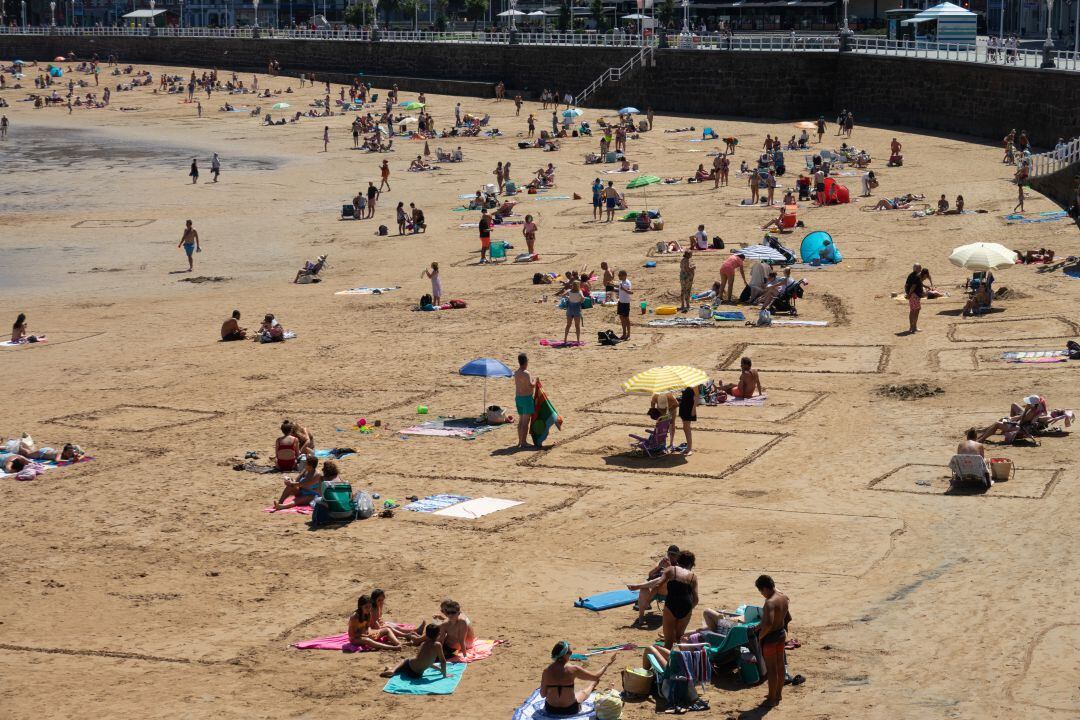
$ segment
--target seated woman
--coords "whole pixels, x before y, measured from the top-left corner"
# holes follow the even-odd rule
[[[618,169],[619,172],[629,172],[632,170],[631,165],[629,161],[626,157],[623,157],[620,162],[620,165]]]
[[[275,466],[280,471],[292,471],[296,469],[299,457],[302,453],[300,440],[295,434],[295,426],[287,420],[282,423],[280,429],[283,435],[275,441]]]
[[[587,700],[594,690],[608,668],[618,658],[616,653],[599,672],[590,672],[577,665],[570,664],[569,659],[572,652],[569,643],[565,641],[559,641],[552,649],[551,656],[552,662],[542,673],[540,688],[540,694],[544,699],[544,712],[551,716],[574,716],[580,713],[581,704]],[[575,691],[575,680],[582,680],[588,682],[582,690]]]
[[[962,315],[965,317],[984,313],[989,309],[992,302],[992,285],[989,283],[981,283],[965,304]]]
[[[786,221],[788,214],[786,205],[781,205],[779,209],[779,213],[777,217],[772,220],[761,227],[762,230],[775,227],[778,232],[783,233],[790,230],[785,228]]]
[[[923,284],[924,292],[924,297],[930,299],[936,299],[942,297],[947,297],[948,293],[937,290],[932,281],[932,279],[928,268],[923,268],[920,272],[920,278]]]
[[[1034,422],[1040,416],[1046,414],[1045,400],[1040,396],[1033,395],[1023,398],[1023,405],[1013,403],[1010,408],[1010,415],[992,424],[980,433],[976,441],[982,443],[995,434],[1000,433],[1005,436],[1006,442],[1010,442],[1019,429]]]
[[[430,170],[431,166],[422,159],[422,156],[418,155],[410,164],[408,171],[421,171]]]
[[[379,630],[387,628],[399,641],[406,641],[412,644],[418,644],[425,632],[426,621],[421,622],[415,631],[406,629],[412,626],[389,622],[383,616],[386,593],[381,589],[376,588],[370,594],[370,628]]]
[[[258,337],[259,341],[264,343],[271,342],[278,342],[284,340],[284,328],[280,324],[273,314],[269,313],[264,316],[264,319],[260,326]]]
[[[310,454],[305,457],[305,465],[294,482],[285,477],[284,484],[285,486],[278,501],[274,503],[274,511],[303,506],[309,506],[318,495],[319,486],[323,479],[323,475],[317,470],[318,459],[314,454]],[[286,504],[285,500],[291,497],[292,501]]]
[[[517,202],[510,200],[505,200],[494,212],[495,216],[503,217],[511,215]]]
[[[699,183],[712,178],[712,174],[704,169],[703,164],[700,164],[692,177],[688,178],[688,182],[692,182]]]
[[[635,224],[635,230],[640,231],[647,231],[651,229],[651,217],[647,211],[643,211],[638,213],[634,220]]]
[[[347,652],[356,652],[366,650],[399,650],[402,644],[394,637],[392,632],[385,628],[379,629],[371,627],[371,599],[365,595],[359,597],[357,609],[349,618],[348,625],[349,644],[342,648]]]
[[[317,257],[316,262],[306,261],[304,267],[299,270],[294,278],[294,284],[309,284],[320,280],[317,276],[325,266],[327,255],[322,255]]]

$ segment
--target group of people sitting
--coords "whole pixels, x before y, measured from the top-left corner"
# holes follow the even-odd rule
[[[262,343],[279,342],[285,340],[288,332],[280,323],[272,313],[267,313],[264,318],[258,330],[252,338],[256,341]],[[248,339],[248,329],[239,325],[241,314],[239,310],[234,310],[229,318],[223,322],[220,332],[221,340],[226,342]],[[326,257],[322,257],[323,263]]]

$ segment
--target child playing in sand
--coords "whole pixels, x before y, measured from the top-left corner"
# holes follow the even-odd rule
[[[432,288],[431,292],[433,306],[438,307],[441,303],[441,298],[442,292],[441,283],[441,279],[438,262],[432,262],[429,269],[422,271],[421,278],[425,277],[430,279]]]
[[[446,662],[443,646],[438,640],[440,633],[438,626],[431,625],[427,628],[416,657],[412,659],[405,659],[392,669],[388,666],[380,675],[386,679],[400,673],[402,677],[417,680],[423,677],[425,671],[438,662],[443,678],[447,676]]]

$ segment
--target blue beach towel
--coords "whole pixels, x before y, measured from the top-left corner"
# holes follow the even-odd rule
[[[404,506],[405,510],[424,513],[431,513],[466,501],[471,498],[465,496],[450,494],[437,494],[428,496]]]
[[[742,311],[714,311],[713,315],[713,319],[719,321],[743,321],[746,319]]]
[[[389,679],[382,690],[387,693],[403,695],[451,695],[457,687],[467,666],[463,663],[447,663],[447,674],[445,678],[437,667],[429,667],[420,679],[415,679],[404,677],[399,673]]]
[[[579,598],[574,604],[574,606],[595,611],[600,611],[633,604],[638,598],[638,592],[625,589],[602,593],[584,598]]]

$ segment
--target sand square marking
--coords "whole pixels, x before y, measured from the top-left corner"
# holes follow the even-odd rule
[[[531,262],[514,263],[514,256],[520,252],[526,252],[527,248],[521,239],[521,248],[508,249],[506,262],[488,263],[484,266],[499,267],[507,266],[519,269],[557,264],[561,264],[576,257],[576,253],[539,253],[539,259]],[[480,266],[478,254],[472,254],[468,258],[451,263],[451,267],[467,267]],[[547,286],[536,286],[540,288]]]
[[[742,356],[751,357],[755,369],[763,371],[836,374],[881,374],[888,365],[891,348],[885,345],[849,345],[740,343],[717,365],[720,370],[737,370]]]
[[[778,510],[705,502],[678,501],[625,520],[618,518],[601,533],[582,544],[583,558],[620,566],[629,558],[648,557],[655,553],[656,537],[646,528],[678,528],[679,545],[696,551],[701,570],[744,570],[835,575],[857,577],[863,575],[888,553],[892,542],[891,534],[903,525],[898,518]]]
[[[844,256],[842,262],[836,266],[838,269],[848,271],[858,271],[860,272],[872,269],[876,264],[878,258],[870,257],[856,257]]]
[[[1046,678],[1057,678],[1080,677],[1080,623],[1064,623],[1050,627],[1042,632],[1032,641],[1021,676],[1015,679],[1016,685],[1010,688],[1009,696],[1015,701],[1036,707],[1068,714],[1060,717],[1080,717],[1080,694],[1076,693],[1075,683],[1047,683]]]
[[[328,415],[345,417],[377,414],[396,408],[419,404],[432,396],[433,391],[414,388],[386,389],[366,388],[362,389],[337,386],[324,386],[316,385],[297,391],[291,391],[274,398],[257,403],[248,409],[255,411],[265,411],[296,415]]]
[[[768,397],[763,406],[734,407],[698,405],[697,410],[698,423],[715,424],[749,422],[769,422],[786,423],[800,417],[823,400],[830,393],[817,391],[785,389],[768,387]],[[621,393],[582,407],[578,411],[602,414],[614,414],[634,417],[643,421],[648,404],[644,396]]]
[[[155,222],[155,219],[87,219],[75,223],[71,227],[75,229],[118,228],[137,228],[144,227]]]
[[[629,434],[633,433],[645,437],[648,432],[646,423],[637,425],[628,423],[605,425],[557,443],[549,450],[522,462],[524,466],[641,473],[646,474],[721,479],[750,463],[765,453],[784,438],[787,434],[748,431],[696,429],[694,433],[694,456],[688,457],[678,454],[649,458],[633,451]],[[681,442],[681,435],[677,435],[677,442]]]
[[[950,473],[946,465],[920,464],[914,463],[901,466],[871,481],[867,487],[872,490],[930,495],[944,495],[948,492]],[[1012,479],[1004,482],[997,482],[987,493],[975,492],[988,498],[1042,499],[1048,496],[1064,471],[1059,469],[1017,467]],[[957,495],[969,494],[961,491]]]
[[[1020,318],[996,320],[981,318],[950,324],[947,337],[951,342],[1000,342],[1005,341],[1070,338],[1080,334],[1080,324],[1059,316],[1038,318]]]
[[[79,429],[142,433],[183,426],[198,422],[218,418],[226,413],[222,412],[143,405],[118,405],[113,407],[50,419],[43,422]]]

